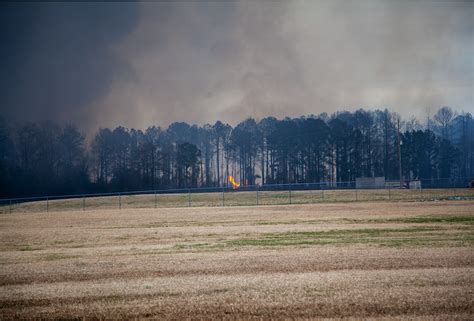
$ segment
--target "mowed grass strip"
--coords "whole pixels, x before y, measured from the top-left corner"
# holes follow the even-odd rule
[[[275,221],[267,221],[255,222],[256,225],[281,225],[304,224],[323,224],[331,222],[350,224],[372,224],[395,223],[447,223],[469,225],[474,225],[474,212],[473,215],[445,215],[408,217],[408,218],[401,217],[386,219],[351,219],[345,218],[341,219],[337,219],[297,220]]]
[[[448,229],[437,226],[423,226],[419,227],[395,228],[388,229],[384,228],[356,229],[321,231],[301,231],[277,233],[265,233],[252,237],[248,237],[222,241],[213,243],[182,243],[174,246],[174,250],[218,250],[233,249],[250,246],[257,247],[269,247],[290,246],[294,247],[307,246],[341,245],[341,246],[358,245],[391,246],[397,247],[412,246],[419,246],[440,247],[451,246],[455,247],[470,246],[474,245],[474,236],[473,229],[469,228],[464,228]]]
[[[316,245],[336,245],[367,244],[385,246],[470,246],[474,244],[474,234],[472,229],[460,230],[456,230],[454,234],[445,229],[438,227],[411,227],[399,229],[366,229],[340,230],[305,232],[299,232],[273,233],[263,234],[261,238],[233,240],[226,242],[226,245],[235,246],[293,246]]]
[[[453,223],[470,224],[474,224],[474,212],[473,215],[453,215],[431,216],[427,216],[415,217],[399,219],[392,219],[387,221],[395,222],[397,221],[405,223]]]
[[[144,224],[135,224],[123,226],[119,226],[101,227],[104,229],[118,229],[141,228],[153,228],[176,227],[188,227],[225,226],[254,225],[258,226],[275,225],[290,225],[313,224],[341,223],[344,224],[373,224],[396,223],[446,223],[468,225],[474,225],[474,214],[472,215],[448,215],[426,216],[419,216],[406,218],[401,217],[386,219],[350,219],[346,218],[328,219],[300,220],[241,220],[197,221],[193,220],[183,221],[167,221],[155,222]]]

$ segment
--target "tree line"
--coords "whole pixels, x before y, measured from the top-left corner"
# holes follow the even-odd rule
[[[450,107],[442,107],[423,125],[414,118],[406,120],[386,109],[371,111],[360,109],[354,112],[342,111],[329,115],[325,113],[306,117],[278,119],[269,116],[258,121],[250,117],[234,127],[220,121],[199,126],[177,121],[165,129],[157,126],[148,127],[145,131],[120,127],[114,129],[102,128],[89,140],[73,125],[61,126],[52,122],[28,123],[13,128],[0,118],[0,197],[89,193],[138,190],[229,186],[227,176],[232,175],[243,185],[264,184],[335,182],[353,181],[358,177],[382,176],[389,180],[399,180],[400,162],[403,177],[407,179],[428,179],[474,177],[474,121],[470,113],[456,114]]]

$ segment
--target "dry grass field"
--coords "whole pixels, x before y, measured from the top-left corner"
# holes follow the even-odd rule
[[[168,193],[160,194],[118,195],[96,197],[57,199],[25,202],[13,201],[11,204],[7,201],[0,202],[0,214],[5,214],[23,212],[62,211],[70,210],[152,208],[196,207],[235,206],[270,205],[303,204],[331,203],[335,202],[342,203],[361,201],[422,201],[468,199],[474,199],[474,189],[460,188],[452,188],[448,189],[420,189],[416,190],[398,189],[354,189],[271,191],[240,191],[226,190],[225,193],[218,192],[190,193]]]
[[[112,209],[14,213],[0,215],[0,319],[76,318],[203,319],[356,319],[365,318],[375,320],[474,320],[474,200],[451,200],[423,202],[355,202],[225,207],[133,208]]]

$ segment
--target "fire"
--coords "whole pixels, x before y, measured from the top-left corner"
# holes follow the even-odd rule
[[[233,186],[234,189],[238,189],[240,187],[240,183],[235,182],[235,180],[233,176],[229,176],[228,178],[230,182]]]

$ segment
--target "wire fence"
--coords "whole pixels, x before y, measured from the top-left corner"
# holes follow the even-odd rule
[[[341,182],[301,183],[259,185],[243,186],[237,189],[230,187],[191,188],[160,190],[151,190],[73,195],[47,196],[0,199],[0,214],[20,212],[43,212],[73,210],[83,210],[137,208],[161,208],[184,207],[280,205],[289,204],[306,204],[328,202],[392,201],[421,201],[474,199],[473,178],[449,179],[403,181],[401,187],[399,181],[383,181],[383,185],[362,185],[355,181]]]

